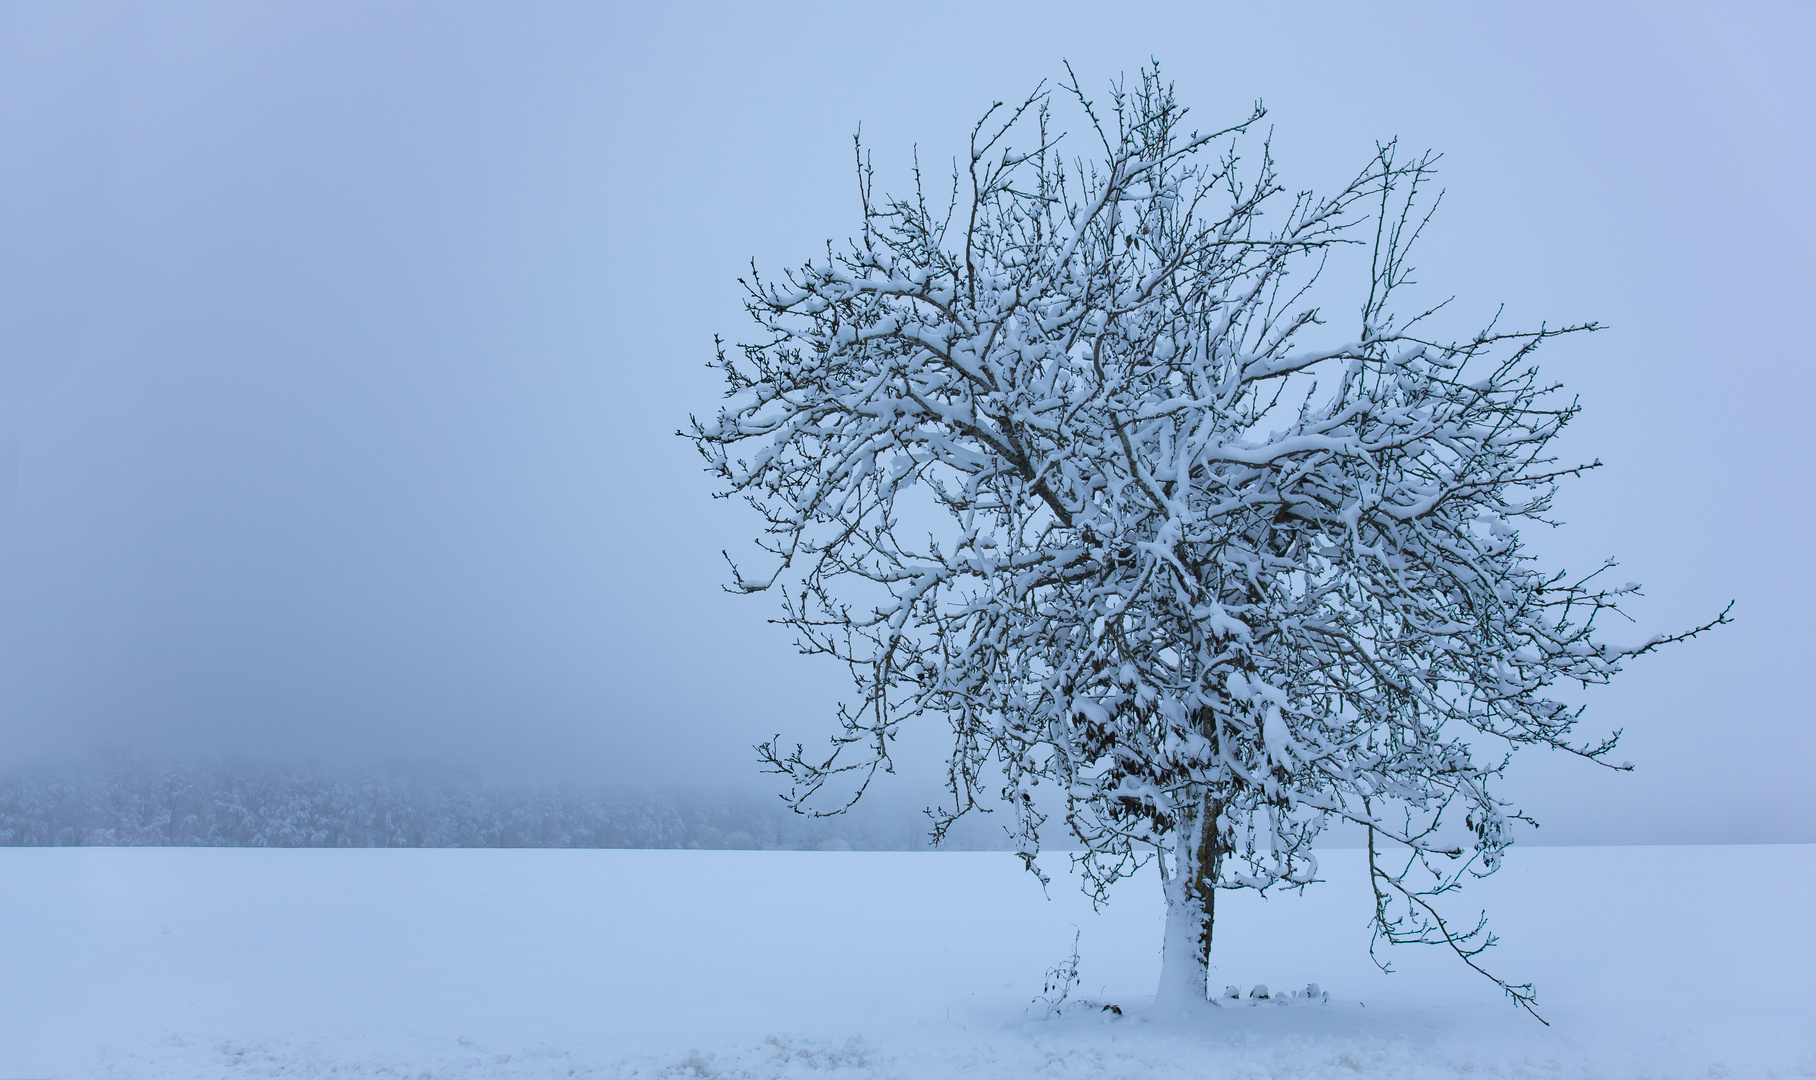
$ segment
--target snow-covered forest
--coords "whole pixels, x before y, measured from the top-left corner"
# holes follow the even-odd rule
[[[0,776],[0,846],[406,847],[915,850],[928,848],[926,819],[908,805],[865,807],[835,818],[811,818],[794,813],[773,798],[721,791],[643,790],[597,786],[498,787],[481,784],[470,772],[418,762],[350,772],[242,761],[179,763],[122,758],[94,765]],[[1002,830],[984,818],[951,835],[943,847],[977,850],[1007,846]]]

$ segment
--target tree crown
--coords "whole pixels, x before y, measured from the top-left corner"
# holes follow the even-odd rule
[[[1310,842],[1331,819],[1357,822],[1405,864],[1376,870],[1378,934],[1448,943],[1469,959],[1492,938],[1450,930],[1428,898],[1497,865],[1518,813],[1490,792],[1517,747],[1538,744],[1603,762],[1616,740],[1573,740],[1580,713],[1551,695],[1555,683],[1605,684],[1628,658],[1707,628],[1621,647],[1602,641],[1597,623],[1638,587],[1542,570],[1519,542],[1521,524],[1546,521],[1557,480],[1594,466],[1561,463],[1548,447],[1578,409],[1540,376],[1532,354],[1549,339],[1595,327],[1488,328],[1459,340],[1427,333],[1435,309],[1399,312],[1411,247],[1429,218],[1434,160],[1383,145],[1334,196],[1285,190],[1264,139],[1250,163],[1241,153],[1263,111],[1210,134],[1189,131],[1171,89],[1150,69],[1098,106],[1072,80],[1058,89],[1085,117],[1092,155],[1067,157],[1052,120],[1053,90],[989,111],[974,129],[948,198],[877,196],[860,150],[861,235],[781,277],[745,279],[757,340],[717,359],[730,400],[689,432],[724,487],[760,511],[771,565],[755,576],[734,567],[734,589],[778,589],[802,650],[847,663],[859,692],[824,754],[767,743],[764,759],[793,782],[797,807],[841,778],[851,799],[883,768],[901,724],[929,712],[951,722],[950,804],[936,812],[936,833],[995,786],[1015,811],[1017,843],[1031,868],[1047,819],[1036,789],[1051,784],[1096,895],[1192,828],[1211,868],[1204,888],[1302,886],[1317,874]],[[1349,333],[1329,333],[1323,272],[1342,244],[1371,252]]]

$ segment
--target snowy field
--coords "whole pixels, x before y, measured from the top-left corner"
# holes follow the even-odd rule
[[[1515,850],[1505,871],[1464,898],[1488,906],[1505,943],[1490,953],[1493,969],[1538,984],[1546,1029],[1434,949],[1395,951],[1396,974],[1382,976],[1366,959],[1368,899],[1358,851],[1324,852],[1324,878],[1303,898],[1220,898],[1216,982],[1326,987],[1330,1003],[1222,1008],[1187,1026],[1146,1020],[1140,1012],[1156,978],[1160,906],[1154,881],[1133,882],[1099,915],[1062,879],[1048,900],[1008,854],[484,850],[0,849],[0,1077],[1041,1077],[1168,1078],[1733,1077],[1816,1076],[1816,845],[1766,847],[1538,848]],[[1079,927],[1081,993],[1121,1004],[1127,1016],[1077,1013],[1049,1020],[1031,1006],[1046,970],[1068,954]]]

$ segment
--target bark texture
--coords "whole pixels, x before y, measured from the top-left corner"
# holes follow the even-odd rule
[[[1200,804],[1181,814],[1169,871],[1163,862],[1166,915],[1161,976],[1155,1005],[1166,1010],[1201,1005],[1208,997],[1208,968],[1213,939],[1216,885],[1223,853],[1219,825],[1222,803],[1207,796]]]

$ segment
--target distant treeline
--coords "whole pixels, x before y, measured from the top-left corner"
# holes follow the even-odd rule
[[[183,764],[133,760],[75,769],[0,777],[0,846],[485,847],[919,850],[929,848],[927,819],[917,812],[861,804],[851,814],[812,819],[792,812],[771,796],[566,786],[510,789],[486,786],[455,770],[423,765],[343,772],[243,762]],[[944,847],[993,850],[1009,846],[994,817],[962,821]]]

